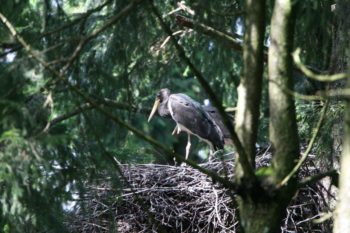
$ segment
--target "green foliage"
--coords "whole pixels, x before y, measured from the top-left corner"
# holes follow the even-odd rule
[[[258,168],[255,172],[255,174],[259,177],[267,177],[272,175],[273,171],[274,170],[270,167],[260,167],[262,168]]]
[[[174,47],[149,9],[148,1],[144,1],[118,22],[110,26],[84,45],[74,61],[63,74],[70,86],[61,81],[29,55],[1,24],[0,34],[0,67],[1,75],[0,108],[0,229],[5,232],[65,232],[63,217],[68,210],[64,208],[64,204],[84,197],[84,186],[86,181],[98,182],[100,176],[113,176],[117,191],[120,187],[113,158],[122,163],[168,162],[157,149],[152,147],[96,109],[80,110],[87,101],[75,92],[72,85],[97,102],[104,98],[136,108],[136,112],[98,102],[103,109],[125,121],[176,151],[185,148],[186,139],[170,135],[174,127],[173,122],[157,118],[148,124],[146,114],[140,110],[150,108],[159,89],[168,86],[174,93],[183,92],[201,102],[208,97],[199,84],[190,69],[177,56]],[[131,1],[119,0],[76,1],[68,0],[55,1],[32,0],[28,1],[2,1],[0,12],[4,14],[37,55],[54,69],[61,70],[67,63],[76,49],[81,38],[98,30],[112,17],[118,14]],[[178,6],[175,1],[156,1],[155,5],[174,32],[179,31],[177,38],[191,60],[200,70],[225,106],[234,107],[237,101],[236,91],[242,66],[241,54],[223,43],[198,32],[178,25],[172,15],[165,16]],[[306,50],[306,61],[322,69],[326,67],[331,35],[330,24],[332,17],[328,9],[332,1],[311,1],[299,1],[301,16],[297,22],[296,45]],[[183,11],[177,12],[199,22],[204,23],[224,32],[235,33],[237,19],[244,17],[244,7],[242,1],[187,1],[186,5],[196,11],[195,16]],[[307,141],[318,118],[318,104],[299,101],[297,107],[300,134],[303,141]],[[267,73],[265,75],[259,142],[268,143]],[[329,113],[326,129],[330,129],[341,110],[337,104]],[[49,121],[75,111],[80,112],[52,125],[48,125]],[[296,90],[305,94],[304,86],[305,77],[299,77],[296,81]],[[207,149],[206,144],[193,142],[193,154]],[[267,16],[271,16],[273,1],[268,1]],[[320,19],[322,23],[315,25],[315,18]],[[267,171],[260,170],[257,174],[264,175]],[[324,145],[319,141],[318,146]]]
[[[296,30],[295,37],[295,47],[300,47],[308,52],[304,54],[306,58],[306,62],[314,67],[322,70],[324,69],[328,69],[332,42],[332,37],[334,37],[334,13],[331,12],[331,6],[335,2],[331,0],[326,0],[316,1],[308,0],[299,3],[298,8],[298,15],[295,30]]]
[[[341,149],[340,147],[343,135],[342,126],[343,122],[342,120],[344,113],[344,105],[339,102],[334,101],[329,104],[319,133],[313,146],[312,153],[314,155],[318,158],[317,163],[320,170],[324,172],[336,168],[338,163],[336,158],[340,155]],[[317,102],[308,102],[298,100],[296,107],[296,112],[298,123],[299,135],[302,143],[306,146],[312,136],[315,132],[317,122],[321,116],[321,110],[325,102],[315,101]]]

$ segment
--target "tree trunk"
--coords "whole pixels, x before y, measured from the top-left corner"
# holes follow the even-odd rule
[[[257,136],[257,132],[259,120],[259,108],[261,97],[263,70],[263,45],[265,29],[265,1],[261,1],[245,0],[245,7],[246,11],[245,20],[245,29],[243,51],[243,72],[238,90],[238,105],[235,122],[237,134],[245,150],[248,162],[254,167],[255,165],[255,145]],[[255,217],[253,213],[255,212],[253,197],[251,197],[249,193],[245,198],[236,198],[239,205],[241,227],[243,231],[250,232],[250,226],[255,225],[254,221]],[[235,170],[237,183],[242,186],[247,185],[246,183],[242,183],[248,176],[248,174],[244,174],[242,167],[243,167],[242,154],[238,158]],[[249,183],[253,183],[250,179]]]
[[[272,165],[273,171],[273,180],[276,184],[287,175],[295,165],[295,162],[299,155],[299,144],[295,112],[294,99],[286,90],[293,90],[293,86],[291,58],[294,22],[295,18],[293,15],[293,5],[295,5],[292,0],[276,0],[271,23],[271,44],[269,50],[269,60],[268,64],[269,76],[269,96],[270,118],[270,123],[269,130],[273,153]]]
[[[285,89],[293,90],[291,66],[291,55],[294,19],[292,12],[292,0],[276,0],[271,25],[271,45],[269,51],[269,95],[270,117],[270,137],[273,148],[272,173],[256,177],[258,181],[251,187],[242,186],[243,191],[239,192],[238,203],[241,228],[243,233],[273,233],[278,232],[287,207],[296,190],[294,177],[284,187],[279,187],[279,183],[292,169],[299,154],[299,146],[295,113],[293,97],[286,93]],[[252,1],[246,0],[246,28],[244,52],[244,68],[242,80],[239,89],[238,115],[236,119],[237,124],[236,128],[243,145],[249,157],[250,162],[254,163],[257,124],[259,113],[258,107],[260,99],[263,58],[262,48],[263,44],[263,29],[258,29],[265,26],[261,21],[263,17],[265,2],[261,1]],[[238,165],[237,177],[243,176]]]
[[[289,195],[279,195],[275,197],[271,197],[259,198],[260,193],[256,193],[255,198],[244,199],[238,198],[239,215],[241,227],[242,232],[247,233],[275,233],[280,231],[281,223],[283,218],[286,211],[286,208],[291,198],[283,198]]]
[[[348,232],[350,228],[350,168],[350,110],[350,100],[347,101],[345,112],[345,125],[342,156],[341,159],[341,167],[339,185],[339,189],[338,202],[335,214],[335,218],[334,233],[339,233]],[[348,81],[347,88],[350,88],[350,78]]]
[[[344,130],[343,149],[341,159],[340,169],[339,190],[338,201],[335,213],[334,233],[339,233],[348,232],[350,228],[350,168],[350,103],[350,98],[348,97],[345,109],[345,114],[344,121],[345,125]],[[338,21],[343,24],[340,25],[341,31],[340,30],[342,40],[341,38],[340,44],[347,50],[348,66],[348,70],[350,70],[350,59],[349,61],[350,53],[349,43],[350,33],[350,23],[348,19],[350,11],[350,0],[345,1],[338,1],[336,5],[336,11],[340,20]],[[347,88],[350,88],[350,78],[348,78],[347,84]]]
[[[245,2],[246,11],[245,22],[245,29],[243,51],[243,72],[238,90],[238,108],[235,121],[236,131],[248,157],[249,162],[254,166],[255,162],[255,157],[256,151],[255,146],[257,135],[259,120],[259,109],[261,97],[263,70],[263,47],[265,28],[265,1],[263,0],[259,1],[247,0]],[[240,170],[239,164],[236,169]]]

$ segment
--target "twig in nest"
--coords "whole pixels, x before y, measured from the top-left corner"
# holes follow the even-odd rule
[[[236,232],[238,225],[236,213],[237,207],[233,199],[234,195],[229,190],[224,188],[217,183],[213,183],[211,179],[197,170],[190,167],[177,167],[167,165],[145,164],[141,165],[120,165],[128,183],[133,186],[133,191],[138,193],[138,197],[143,199],[144,206],[135,201],[135,196],[129,187],[118,191],[112,184],[111,177],[99,181],[99,185],[86,183],[87,190],[85,199],[67,223],[72,232],[158,232],[162,229],[171,232]],[[328,208],[320,182],[301,189],[287,210],[286,217],[282,223],[281,232],[329,232],[332,228],[332,223],[329,219],[319,224],[314,224],[315,220],[322,218],[322,213],[333,211]],[[306,160],[301,171],[298,175],[300,179],[314,175],[318,172],[311,160]],[[201,166],[223,176],[223,166],[222,161],[201,164]],[[267,166],[271,159],[271,153],[265,153],[257,158],[257,167]],[[234,161],[226,161],[228,179],[234,179]],[[149,213],[154,214],[154,221],[150,220]]]

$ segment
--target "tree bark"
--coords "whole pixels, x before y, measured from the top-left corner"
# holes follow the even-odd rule
[[[293,90],[291,55],[294,21],[292,0],[276,0],[271,23],[271,43],[269,51],[269,95],[270,117],[270,139],[273,147],[272,172],[257,177],[258,181],[254,186],[242,191],[237,198],[239,209],[241,229],[245,233],[273,233],[278,232],[287,206],[296,191],[296,181],[293,177],[285,186],[280,187],[279,183],[292,169],[299,154],[299,146],[293,96],[287,94],[286,89]],[[254,1],[246,0],[246,27],[244,53],[244,68],[242,80],[239,89],[238,113],[236,119],[236,129],[252,164],[254,163],[256,137],[259,112],[258,106],[260,101],[262,69],[263,61],[263,29],[257,29],[265,26],[259,21],[264,13],[265,1]],[[238,167],[237,176],[241,176],[239,166]]]
[[[268,196],[261,198],[260,195],[264,197],[264,193],[258,193],[252,198],[246,198],[242,199],[241,197],[238,198],[239,218],[242,233],[275,233],[280,231],[281,223],[284,215],[286,211],[286,205],[283,203],[289,203],[290,199],[289,196],[286,200],[287,195],[278,195],[274,197]]]
[[[345,124],[343,145],[343,149],[341,159],[341,167],[339,183],[339,191],[338,202],[334,217],[335,217],[334,233],[339,233],[348,232],[350,228],[350,168],[350,110],[350,100],[348,100],[346,105],[345,112]],[[347,88],[350,88],[350,78],[347,84]]]
[[[256,150],[255,145],[257,136],[259,121],[259,109],[261,97],[263,70],[263,60],[265,24],[265,0],[260,1],[246,0],[245,3],[246,10],[245,23],[245,29],[243,51],[243,72],[238,90],[238,102],[235,123],[236,132],[245,149],[249,161],[254,168],[255,165],[255,158]],[[240,170],[239,163],[236,169]]]
[[[292,0],[276,0],[271,23],[271,43],[269,51],[269,60],[268,64],[269,76],[269,86],[270,127],[269,125],[270,140],[272,144],[273,154],[272,165],[273,171],[273,175],[272,179],[274,183],[277,183],[287,175],[295,165],[296,160],[299,155],[299,143],[297,129],[294,101],[293,97],[286,92],[286,90],[293,90],[292,69],[291,58],[294,22],[295,18],[293,14],[293,5],[295,5]]]
[[[341,158],[340,171],[339,186],[339,190],[338,201],[334,217],[335,221],[333,232],[338,233],[348,232],[350,228],[350,168],[350,103],[350,99],[348,98],[346,103],[344,121],[344,128],[343,149]],[[340,42],[344,49],[347,49],[347,57],[349,58],[350,52],[349,44],[348,44],[350,36],[350,23],[348,19],[350,11],[350,5],[349,7],[350,0],[344,1],[338,1],[336,7],[336,11],[339,15],[340,21],[342,23],[341,28],[341,36],[342,40]],[[350,78],[348,78],[346,87],[350,89]],[[350,61],[348,58],[348,68],[350,71],[349,61]]]
[[[245,150],[248,161],[254,168],[256,151],[255,146],[257,135],[259,120],[259,107],[261,100],[262,83],[264,60],[264,52],[265,14],[265,1],[261,1],[245,0],[245,7],[246,11],[245,20],[245,29],[243,51],[243,71],[240,84],[238,88],[238,105],[235,122],[235,126],[237,134]],[[261,184],[250,181],[246,182],[247,178],[244,173],[241,164],[241,157],[238,157],[236,169],[236,182],[244,189],[237,198],[238,207],[239,207],[240,226],[242,231],[247,233],[274,232],[278,231],[280,224],[282,214],[281,213],[285,209],[281,209],[279,201],[270,197],[261,187]],[[253,183],[251,188],[246,187]]]

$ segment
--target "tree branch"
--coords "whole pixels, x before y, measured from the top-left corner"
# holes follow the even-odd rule
[[[331,98],[335,98],[339,99],[340,98],[345,100],[349,100],[350,98],[350,88],[343,88],[345,89],[335,90],[330,90],[326,92],[328,93],[322,92],[320,92],[320,94]]]
[[[151,110],[150,108],[138,108],[129,104],[117,102],[113,100],[105,98],[94,97],[95,100],[100,104],[107,107],[111,107],[123,110],[126,110],[130,112],[149,114]],[[49,127],[51,127],[58,123],[68,119],[84,112],[88,110],[94,109],[94,108],[91,104],[87,103],[81,105],[75,109],[69,112],[57,117],[53,119],[49,122]]]
[[[231,35],[225,32],[222,32],[212,27],[205,25],[206,24],[196,22],[186,17],[179,15],[175,15],[175,20],[178,25],[193,29],[220,41],[227,44],[230,47],[238,51],[242,52],[243,50],[242,46],[242,42],[238,40]]]
[[[328,101],[326,101],[321,111],[321,114],[316,126],[314,130],[314,132],[306,150],[295,166],[287,176],[282,180],[278,186],[280,187],[286,185],[289,180],[297,173],[299,169],[302,165],[311,151],[311,149],[312,149],[318,134],[325,118],[327,107],[328,109]]]
[[[339,179],[339,175],[338,171],[334,170],[333,170],[323,173],[308,177],[304,178],[303,180],[298,183],[298,188],[302,188],[308,185],[310,185],[326,177],[330,177],[334,180],[337,181]]]
[[[301,70],[304,75],[311,79],[316,80],[322,82],[331,82],[336,81],[350,77],[349,73],[342,73],[331,75],[323,75],[314,73],[313,71],[308,68],[301,62],[300,55],[301,50],[302,49],[298,48],[292,54],[295,65],[297,66],[299,70]]]
[[[57,124],[58,123],[68,119],[82,113],[87,110],[93,109],[93,107],[89,104],[87,103],[80,106],[76,109],[72,111],[65,114],[59,116],[51,120],[48,124],[50,128]]]
[[[328,96],[328,94],[326,94],[330,91],[327,91],[327,93],[319,92],[319,94],[315,95],[307,95],[296,92],[286,87],[284,87],[277,83],[276,81],[268,79],[270,80],[268,81],[274,83],[277,85],[287,94],[294,97],[296,99],[300,99],[308,101],[322,100],[326,100]]]
[[[15,52],[21,49],[23,47],[20,45],[14,45],[16,46],[12,46],[14,47],[10,49],[9,50],[4,52],[0,54],[0,58],[7,56],[7,55]]]
[[[273,183],[278,184],[293,168],[299,155],[299,141],[296,118],[294,98],[285,92],[285,89],[293,89],[293,83],[291,49],[293,45],[293,41],[295,17],[294,13],[296,8],[293,0],[276,0],[271,21],[271,44],[269,48],[268,72],[269,74],[268,91],[269,101],[269,137],[274,152],[271,163],[272,172],[271,179]],[[285,188],[291,188],[296,180],[294,180]]]
[[[231,48],[234,49],[239,52],[243,52],[243,46],[241,42],[233,35],[226,32],[223,32],[202,23],[197,22],[189,18],[180,15],[176,15],[175,17],[175,21],[178,25],[193,29],[194,30],[217,40],[227,45]],[[264,61],[267,62],[268,55],[267,53],[268,47],[264,46]],[[308,69],[315,74],[320,73],[317,69],[310,67]],[[299,69],[294,69],[299,73],[303,73],[303,72],[298,66],[297,68]]]
[[[265,23],[265,0],[259,0],[259,2],[255,2],[251,0],[245,0],[245,8],[246,15],[244,19],[245,28],[243,50],[243,68],[240,83],[237,89],[238,96],[237,107],[237,112],[235,116],[235,129],[243,145],[248,157],[250,163],[255,167],[256,146],[256,142],[259,123],[260,108],[264,65],[264,45]],[[241,173],[240,164],[238,164],[236,171],[237,176]]]

